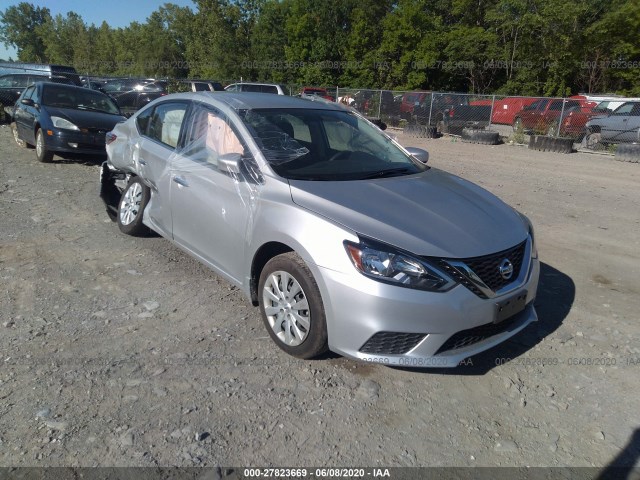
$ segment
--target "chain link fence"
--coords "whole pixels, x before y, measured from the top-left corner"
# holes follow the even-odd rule
[[[453,92],[380,90],[337,87],[311,87],[303,85],[276,85],[278,93],[301,97],[320,96],[331,101],[336,101],[355,109],[367,117],[379,119],[390,127],[403,128],[407,133],[422,137],[433,138],[443,135],[479,135],[480,131],[495,132],[506,141],[519,144],[528,143],[532,135],[572,139],[578,148],[596,151],[615,152],[618,144],[640,143],[640,99],[627,99],[615,96],[601,97],[576,96],[568,98],[534,97],[466,94]],[[50,81],[87,87],[100,90],[114,98],[125,115],[130,115],[150,102],[164,95],[177,92],[222,90],[225,85],[244,85],[236,90],[243,90],[271,92],[276,86],[265,81],[264,87],[246,86],[255,83],[243,79],[217,82],[208,80],[168,78],[157,79],[124,77],[104,77],[78,73],[71,67],[47,65],[0,63],[0,102],[4,119],[24,89],[33,82]]]
[[[350,106],[367,116],[376,116],[392,127],[407,128],[426,127],[427,136],[445,134],[460,135],[463,129],[495,130],[505,137],[511,137],[517,143],[523,143],[527,135],[545,135],[555,137],[569,137],[580,141],[584,135],[587,121],[597,115],[605,115],[606,111],[597,109],[597,102],[592,102],[582,99],[538,97],[528,97],[464,94],[452,92],[406,91],[371,90],[340,88],[338,92],[338,101]]]

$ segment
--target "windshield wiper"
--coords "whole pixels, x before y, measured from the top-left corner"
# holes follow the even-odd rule
[[[106,113],[111,113],[106,111],[95,107],[82,105],[78,105],[76,108],[80,110],[85,110],[96,111]]]
[[[380,178],[396,176],[399,174],[405,173],[410,171],[410,169],[406,167],[401,167],[397,168],[394,168],[380,171],[369,174],[363,176],[358,178],[360,180]]]

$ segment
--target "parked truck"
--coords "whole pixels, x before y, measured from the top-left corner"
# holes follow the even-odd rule
[[[594,104],[590,102],[584,102],[580,100],[540,98],[524,108],[514,117],[513,130],[544,135],[580,138],[584,135],[586,122],[599,112],[593,112]]]

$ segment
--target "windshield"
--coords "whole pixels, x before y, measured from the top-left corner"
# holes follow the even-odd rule
[[[113,114],[120,114],[119,110],[116,104],[107,96],[101,93],[89,89],[79,88],[68,88],[60,87],[52,84],[44,86],[43,93],[42,104],[46,106],[83,110],[95,111]]]
[[[338,181],[416,174],[428,168],[403,152],[393,141],[368,122],[353,113],[345,111],[302,109],[270,109],[266,110],[247,110],[240,114],[267,160],[277,174],[288,179]]]

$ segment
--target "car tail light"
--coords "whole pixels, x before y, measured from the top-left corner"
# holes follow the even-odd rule
[[[449,117],[452,118],[454,117],[454,108],[451,108],[449,111]]]
[[[112,132],[107,132],[105,136],[105,144],[108,145],[114,142],[117,138],[117,136]]]

